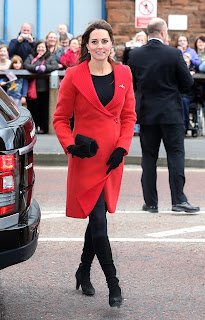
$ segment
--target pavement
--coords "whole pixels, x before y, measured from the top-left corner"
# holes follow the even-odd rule
[[[34,161],[35,165],[40,166],[62,166],[67,165],[68,159],[63,150],[56,136],[51,134],[37,134],[37,141],[34,148]],[[188,135],[185,139],[185,167],[200,168],[205,168],[205,136],[198,137],[194,138]],[[141,153],[140,140],[138,136],[133,136],[133,137],[129,153],[125,158],[125,164],[134,165],[141,165]],[[166,153],[162,142],[161,144],[158,162],[158,166],[167,166]]]

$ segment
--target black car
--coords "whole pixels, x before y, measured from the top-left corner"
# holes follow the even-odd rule
[[[40,217],[41,215],[39,206],[36,200],[32,199],[32,193],[35,179],[33,165],[33,148],[36,141],[35,130],[35,126],[29,110],[23,107],[17,107],[13,101],[7,95],[1,87],[0,90],[0,269],[13,265],[26,260],[30,258],[36,250],[39,231]]]

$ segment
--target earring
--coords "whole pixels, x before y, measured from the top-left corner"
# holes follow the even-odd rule
[[[89,53],[90,53],[89,49],[88,52]]]

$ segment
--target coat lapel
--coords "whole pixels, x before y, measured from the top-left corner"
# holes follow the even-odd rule
[[[77,66],[77,71],[73,79],[73,83],[76,87],[85,97],[92,105],[102,112],[107,114],[112,115],[109,111],[124,98],[130,84],[130,81],[127,70],[126,71],[125,66],[119,65],[114,65],[114,75],[115,87],[113,99],[104,107],[101,103],[95,90],[92,79],[89,69],[88,65],[88,61],[86,61]]]

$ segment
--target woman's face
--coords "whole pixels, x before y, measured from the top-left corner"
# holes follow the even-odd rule
[[[136,39],[136,42],[140,42],[142,45],[146,44],[145,37],[143,35],[139,35]]]
[[[178,44],[182,46],[183,50],[183,51],[187,49],[188,45],[188,42],[186,37],[184,36],[180,36],[178,39]]]
[[[0,58],[4,58],[3,59],[7,58],[8,54],[8,52],[6,48],[4,47],[0,49]]]
[[[79,43],[77,39],[73,39],[75,40],[71,40],[69,47],[71,51],[72,50],[74,52],[76,52],[79,48]]]
[[[56,46],[55,45],[57,41],[57,35],[56,34],[51,32],[48,36],[46,40],[47,44],[48,47],[52,46]]]
[[[103,61],[108,59],[112,46],[112,42],[110,37],[108,31],[103,29],[94,29],[90,34],[89,40],[87,45],[87,49],[90,51],[91,59],[93,59],[97,61]]]
[[[42,56],[46,51],[46,47],[45,43],[41,43],[37,46],[36,50],[39,56]]]
[[[203,50],[205,50],[205,42],[204,42],[200,39],[198,39],[197,41],[197,45],[196,43],[198,49]]]

